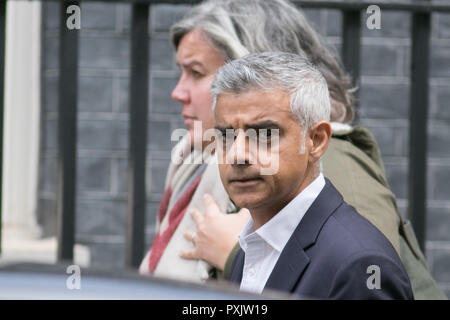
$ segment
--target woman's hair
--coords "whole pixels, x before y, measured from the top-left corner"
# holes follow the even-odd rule
[[[331,102],[331,121],[351,124],[354,114],[353,106],[354,98],[351,79],[344,71],[339,58],[326,46],[317,32],[311,27],[306,18],[293,4],[284,0],[208,0],[190,9],[183,19],[171,26],[170,35],[171,42],[177,48],[183,36],[195,29],[199,29],[203,31],[212,45],[220,51],[227,62],[244,56],[249,53],[255,53],[271,51],[279,51],[299,54],[307,57],[309,61],[317,67],[327,81]]]

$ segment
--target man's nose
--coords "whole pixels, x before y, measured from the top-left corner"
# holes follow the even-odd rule
[[[189,91],[185,84],[182,76],[181,76],[176,86],[173,90],[171,95],[172,99],[184,104],[189,103],[189,99],[190,95],[189,96]]]

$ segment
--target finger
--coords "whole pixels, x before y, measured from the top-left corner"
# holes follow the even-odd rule
[[[195,239],[196,233],[192,230],[188,230],[184,233],[184,237],[189,241],[194,242],[194,237]]]
[[[247,208],[243,208],[239,210],[238,214],[245,215],[250,215],[250,212]]]
[[[214,198],[210,195],[209,194],[205,194],[203,197],[203,201],[205,206],[206,211],[206,215],[222,214],[220,213],[222,213],[217,203]]]
[[[190,214],[195,223],[197,227],[201,224],[204,219],[204,217],[202,213],[199,210],[195,209],[191,209],[190,212]]]
[[[193,260],[198,260],[199,258],[197,254],[197,253],[196,249],[187,249],[189,250],[184,250],[180,252],[179,256],[184,259]]]

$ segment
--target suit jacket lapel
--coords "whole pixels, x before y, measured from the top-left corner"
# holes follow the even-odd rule
[[[267,282],[265,288],[273,289],[292,292],[301,277],[302,273],[309,263],[310,259],[305,251],[309,247],[314,244],[319,234],[322,227],[331,214],[341,205],[343,201],[342,197],[339,193],[332,185],[327,178],[326,183],[323,189],[308,210],[284,248]],[[242,277],[242,267],[241,269],[241,279]]]
[[[242,279],[245,256],[244,252],[241,248],[236,255],[231,268],[230,279],[229,279],[231,282],[240,283]]]
[[[264,290],[267,288],[272,289],[291,292],[295,285],[298,281],[303,271],[308,265],[310,260],[304,251],[297,239],[291,237],[282,252],[266,284]]]

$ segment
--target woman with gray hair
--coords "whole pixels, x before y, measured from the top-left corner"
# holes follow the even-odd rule
[[[303,55],[320,70],[327,82],[330,94],[333,135],[327,152],[323,158],[323,171],[343,196],[346,202],[353,206],[385,235],[399,254],[409,275],[416,299],[446,298],[427,271],[423,255],[416,243],[414,234],[409,224],[403,221],[397,210],[395,197],[389,189],[380,153],[374,138],[366,128],[350,126],[354,115],[353,106],[354,100],[350,77],[345,73],[337,56],[324,43],[301,12],[286,0],[210,0],[193,7],[182,20],[172,26],[170,36],[172,42],[177,51],[177,63],[181,70],[180,79],[171,96],[182,104],[182,114],[190,133],[174,148],[172,155],[181,155],[184,159],[196,151],[191,146],[195,139],[194,131],[200,127],[202,137],[204,130],[214,127],[210,87],[217,70],[228,61],[253,53],[269,51],[282,51]],[[236,208],[224,190],[218,175],[217,164],[172,164],[169,168],[166,183],[166,189],[158,213],[157,234],[151,249],[141,265],[141,272],[193,281],[202,281],[208,278],[212,266],[227,273],[237,250],[237,236],[249,215],[248,210]],[[208,147],[209,141],[202,141],[201,147]],[[199,154],[203,159],[209,155]]]
[[[269,51],[276,51],[305,54],[309,61],[319,69],[326,79],[332,100],[332,109],[331,120],[341,123],[351,123],[354,116],[353,106],[354,100],[350,77],[345,73],[337,56],[332,50],[325,45],[319,34],[315,32],[301,11],[297,10],[291,3],[281,0],[262,1],[264,0],[236,1],[210,0],[195,7],[180,21],[174,24],[170,31],[170,38],[174,47],[178,48],[181,38],[192,30],[199,29],[203,31],[212,45],[218,49],[226,61],[242,57],[249,53],[255,53]]]

